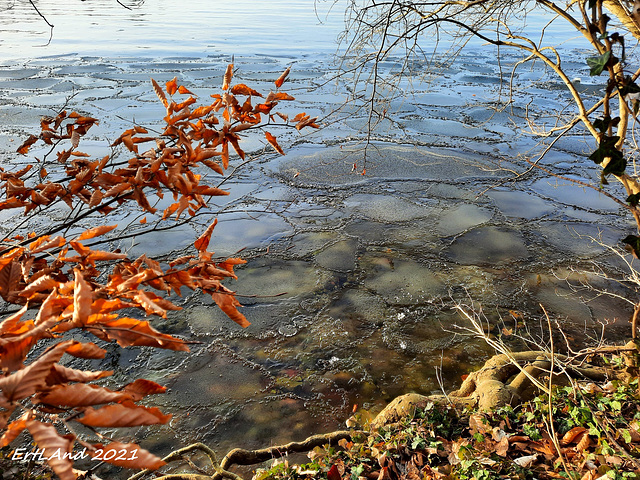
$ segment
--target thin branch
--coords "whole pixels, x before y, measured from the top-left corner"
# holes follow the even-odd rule
[[[29,2],[34,9],[37,13],[44,21],[50,28],[50,36],[48,42],[43,46],[48,46],[52,40],[54,25],[49,22],[46,17],[42,14],[33,1],[34,0],[29,0]]]

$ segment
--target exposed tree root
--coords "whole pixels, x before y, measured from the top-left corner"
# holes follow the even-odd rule
[[[522,352],[495,355],[488,360],[481,369],[470,374],[464,381],[459,389],[447,395],[436,395],[426,396],[412,393],[401,396],[392,401],[371,423],[373,429],[395,422],[414,411],[416,407],[430,403],[447,403],[459,408],[472,407],[482,411],[488,411],[504,405],[514,405],[532,398],[541,391],[547,391],[548,387],[539,381],[539,377],[551,375],[552,361],[552,353],[544,351],[526,351]],[[600,382],[620,377],[621,373],[615,373],[611,368],[588,364],[583,362],[579,365],[572,364],[572,358],[555,353],[554,358],[553,384],[560,384],[570,378],[578,380]],[[638,351],[638,347],[631,342],[623,347],[609,347],[606,351]]]
[[[290,453],[296,453],[307,452],[319,446],[336,444],[340,439],[350,439],[354,435],[365,432],[351,430],[353,431],[337,431],[311,436],[300,442],[291,442],[287,444],[255,450],[248,450],[237,448],[232,450],[223,458],[222,462],[218,462],[215,452],[202,443],[196,443],[170,453],[162,459],[168,463],[183,459],[186,454],[198,450],[203,452],[208,458],[216,472],[212,475],[179,473],[162,475],[154,480],[219,480],[223,478],[234,480],[243,480],[240,476],[227,470],[234,465],[253,465],[284,456]],[[131,476],[128,480],[136,480],[151,472],[148,469]]]
[[[365,432],[353,431],[335,431],[326,434],[314,435],[309,437],[301,442],[292,442],[285,445],[277,446],[256,450],[246,450],[238,448],[232,450],[222,459],[221,466],[224,470],[233,465],[254,465],[275,458],[279,458],[290,453],[294,453],[307,452],[318,446],[329,444],[335,444],[342,439],[350,439],[352,435]],[[220,478],[215,476],[213,478]]]

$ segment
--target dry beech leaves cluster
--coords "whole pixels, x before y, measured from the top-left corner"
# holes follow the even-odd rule
[[[275,109],[279,102],[294,98],[279,90],[287,78],[289,68],[275,82],[276,91],[265,96],[243,84],[232,85],[233,65],[227,66],[221,94],[214,94],[211,105],[196,106],[197,97],[173,79],[163,88],[152,80],[154,90],[166,109],[165,130],[158,136],[139,126],[124,131],[112,146],[122,145],[134,155],[122,162],[114,154],[95,159],[79,149],[81,139],[99,120],[74,112],[41,119],[41,134],[31,136],[17,150],[24,156],[34,144],[40,143],[51,151],[18,171],[0,171],[0,188],[4,193],[0,209],[23,208],[27,219],[43,213],[50,207],[64,202],[76,214],[64,225],[49,225],[40,232],[24,232],[5,239],[0,246],[0,294],[5,302],[20,308],[0,322],[0,446],[6,447],[27,430],[36,446],[62,480],[75,478],[71,456],[73,448],[86,448],[90,456],[101,449],[112,449],[126,453],[108,461],[123,467],[158,469],[164,462],[135,444],[112,440],[106,444],[87,442],[72,432],[72,420],[93,429],[163,424],[171,418],[157,409],[138,404],[148,395],[165,392],[164,386],[141,378],[114,390],[92,383],[114,373],[109,371],[80,370],[63,365],[69,356],[84,359],[103,359],[107,352],[99,343],[116,341],[121,347],[142,346],[188,351],[187,341],[155,330],[150,322],[129,316],[136,310],[162,317],[179,308],[168,298],[185,288],[207,293],[227,316],[245,328],[249,323],[237,309],[240,305],[233,292],[221,283],[227,278],[235,278],[234,266],[245,262],[241,258],[216,259],[208,249],[215,222],[193,243],[194,253],[161,263],[144,255],[134,260],[118,250],[100,249],[117,225],[103,225],[85,230],[71,237],[59,234],[98,214],[106,216],[123,204],[134,205],[160,222],[179,221],[182,214],[193,217],[211,196],[228,195],[226,191],[205,183],[209,176],[197,173],[199,168],[223,174],[230,162],[230,146],[241,159],[246,158],[239,141],[249,130],[260,129],[270,145],[282,155],[283,151],[274,135],[264,130],[265,126],[318,127],[314,119],[302,112],[291,119]],[[91,333],[98,343],[69,339],[73,330]],[[174,200],[161,212],[151,205],[168,194]]]

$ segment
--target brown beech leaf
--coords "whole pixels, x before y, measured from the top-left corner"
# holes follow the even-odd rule
[[[273,99],[277,101],[281,100],[290,101],[295,100],[295,97],[283,92],[278,92],[274,94]]]
[[[282,155],[284,155],[285,154],[283,150],[278,143],[276,137],[269,132],[265,130],[265,136],[267,140],[273,147],[276,151]]]
[[[35,143],[38,139],[38,137],[34,135],[30,135],[28,139],[17,149],[17,153],[21,154],[22,155],[26,155],[27,152],[28,154],[29,147]]]
[[[178,91],[177,81],[177,77],[175,77],[171,80],[166,82],[166,90],[168,94],[172,96],[173,95]]]
[[[84,415],[76,421],[88,426],[99,427],[127,427],[157,424],[165,424],[171,419],[171,415],[165,415],[156,407],[146,407],[137,405],[130,401],[126,401],[118,404],[109,405],[96,409],[89,407],[84,410]]]
[[[25,429],[27,425],[27,421],[31,419],[32,415],[32,411],[27,411],[19,418],[8,425],[4,433],[0,439],[0,449],[8,445]]]
[[[129,443],[112,442],[107,445],[97,444],[93,445],[94,451],[89,450],[88,454],[93,457],[97,456],[96,460],[102,460],[111,464],[122,467],[132,469],[144,469],[155,470],[167,464],[161,459],[135,444]],[[96,451],[101,449],[101,453]]]
[[[509,447],[509,440],[507,436],[505,435],[495,446],[495,453],[500,456],[502,457],[506,457]]]
[[[234,67],[233,63],[232,63],[227,66],[224,76],[222,90],[226,90],[229,88],[233,75],[233,67]]]
[[[298,122],[306,118],[310,118],[309,117],[305,112],[300,112],[302,113],[298,113],[293,119],[293,122]]]
[[[26,338],[31,338],[36,342],[43,338],[52,338],[51,330],[58,322],[58,318],[51,318],[44,321],[36,322],[29,320],[21,323],[20,334],[15,336],[10,336],[7,338],[0,338],[0,345],[5,346],[10,343],[21,342]]]
[[[223,166],[223,169],[227,169],[229,164],[229,155],[228,142],[226,141],[225,140],[222,146],[221,158]]]
[[[25,304],[22,308],[13,314],[9,316],[4,318],[2,322],[0,322],[0,337],[9,334],[16,335],[28,330],[26,327],[26,322],[20,322],[20,320],[29,307]]]
[[[194,243],[194,247],[201,252],[206,250],[210,242],[210,238],[214,229],[217,224],[217,219],[214,219],[214,221],[201,235]]]
[[[113,391],[101,386],[82,383],[74,383],[67,385],[55,385],[46,393],[37,394],[33,403],[42,403],[57,406],[73,407],[104,404],[132,399],[127,393]]]
[[[240,148],[237,135],[230,134],[227,136],[229,143],[231,143],[234,149],[238,155],[239,156],[244,160],[245,156],[245,152]]]
[[[22,279],[22,271],[20,265],[16,260],[8,265],[0,269],[0,294],[2,298],[13,303],[15,302],[16,298],[19,294],[19,285]]]
[[[109,226],[105,225],[88,229],[81,233],[74,241],[79,241],[93,238],[99,236],[103,235],[117,228],[117,224]]]
[[[118,298],[114,299],[109,299],[99,298],[94,301],[92,306],[92,310],[96,312],[104,313],[108,313],[120,310],[126,308],[130,308],[136,306],[130,302],[126,302]]]
[[[232,257],[234,258],[229,258],[224,261],[219,263],[218,267],[223,269],[227,271],[235,277],[234,271],[233,269],[235,265],[240,265],[245,264],[248,262],[245,260],[240,258]]]
[[[576,441],[580,441],[579,437],[577,440],[575,439],[581,435],[589,429],[579,426],[573,428],[566,433],[559,442],[563,445],[567,445],[575,441]]]
[[[72,241],[69,241],[69,245],[77,252],[82,256],[86,256],[92,251],[91,248],[85,246],[81,243],[74,240],[70,240]]]
[[[96,380],[113,375],[113,371],[88,371],[79,370],[63,366],[58,364],[54,364],[49,374],[46,378],[46,385],[54,385],[72,382],[87,382]]]
[[[225,293],[213,292],[212,297],[218,306],[228,317],[239,325],[244,328],[248,327],[250,323],[243,314],[240,313],[237,309],[238,306],[242,306],[232,293]]]
[[[199,185],[191,191],[200,195],[211,196],[225,196],[230,194],[230,192],[218,188],[205,185]]]
[[[71,139],[71,143],[73,147],[73,148],[77,148],[79,146],[80,140],[80,133],[76,130],[72,132]]]
[[[72,320],[75,325],[84,325],[92,311],[93,296],[93,292],[91,288],[84,278],[82,273],[78,270],[74,270],[75,277],[73,303],[74,308],[73,313]]]
[[[205,273],[208,278],[221,279],[225,277],[231,277],[237,279],[237,277],[234,273],[229,271],[225,269],[217,268],[211,265],[207,265],[201,272],[204,277]]]
[[[20,335],[14,342],[10,336],[7,342],[0,345],[0,365],[4,373],[15,371],[24,367],[23,362],[27,355],[31,349],[39,339],[39,335]]]
[[[166,310],[158,305],[147,293],[139,289],[134,297],[134,299],[144,309],[147,315],[154,314],[166,318]]]
[[[181,112],[183,111],[184,108],[193,104],[197,101],[192,95],[188,99],[178,104],[173,105],[174,110],[182,113],[176,118],[174,118],[174,123],[190,117],[191,113],[189,111]]]
[[[36,360],[26,367],[8,376],[0,377],[0,389],[5,397],[11,401],[17,401],[29,397],[46,385],[45,380],[50,372],[52,365],[58,362],[66,349],[75,341],[69,340],[57,344],[42,355]]]
[[[28,245],[32,254],[36,254],[49,249],[59,247],[65,244],[65,239],[61,236],[57,236],[52,239],[51,240],[48,236],[44,236],[33,242]]]
[[[43,302],[36,316],[35,323],[38,325],[45,324],[50,321],[57,323],[57,316],[61,313],[72,303],[71,299],[59,294],[56,290],[53,290]]]
[[[170,267],[178,266],[186,263],[192,259],[195,258],[193,255],[186,255],[177,258],[171,261],[169,264]]]
[[[84,343],[78,342],[66,349],[66,353],[67,353],[78,358],[93,359],[100,359],[104,358],[106,354],[106,350],[100,347],[92,342],[88,342]]]
[[[152,78],[151,81],[155,92],[158,97],[162,102],[166,109],[167,107],[168,109],[169,104],[165,95],[163,91],[157,82]]]
[[[119,253],[108,251],[96,250],[92,250],[86,257],[86,262],[90,264],[95,265],[95,261],[102,261],[119,260],[127,258],[127,253]]]
[[[99,121],[95,118],[84,116],[75,111],[68,115],[69,118],[73,118],[75,119],[75,123],[78,125],[90,124],[98,122]]]
[[[492,433],[492,427],[488,423],[484,416],[480,413],[477,413],[470,416],[469,421],[469,428],[472,433],[479,433],[484,435]]]
[[[24,201],[14,197],[11,197],[6,200],[0,202],[0,210],[18,208],[28,205],[28,203]]]
[[[157,279],[159,273],[151,269],[145,269],[132,276],[131,276],[121,283],[117,284],[117,291],[120,293],[124,293],[128,291],[132,290],[138,287],[139,285],[149,281]]]
[[[576,446],[576,450],[579,452],[582,452],[588,448],[590,444],[590,438],[588,434],[583,432],[582,437]]]
[[[126,385],[122,388],[122,391],[130,395],[133,401],[139,401],[147,395],[165,393],[167,388],[150,380],[142,379],[138,379],[133,382]]]
[[[30,171],[33,166],[34,165],[27,165],[27,166],[17,171],[10,174],[12,178],[13,177],[19,178],[21,177]]]
[[[103,198],[103,194],[102,191],[96,188],[93,192],[90,198],[89,203],[89,207],[93,208],[101,203]]]
[[[166,334],[161,333],[154,329],[148,322],[126,317],[104,319],[98,319],[85,325],[83,328],[103,340],[116,340],[120,346],[124,347],[129,346],[149,346],[180,351],[189,351],[188,347],[184,341]]]
[[[222,153],[215,148],[203,148],[197,147],[194,152],[196,156],[195,161],[198,162],[202,162],[206,164],[204,161],[212,157],[218,156]]]
[[[181,85],[178,88],[178,92],[181,94],[185,94],[194,95],[190,90],[185,87]]]
[[[103,195],[103,197],[117,196],[126,191],[131,189],[132,187],[130,184],[126,183],[120,183],[107,190]]]
[[[45,275],[30,283],[20,292],[20,296],[24,297],[28,299],[36,293],[45,291],[49,291],[54,288],[58,286],[60,283],[49,275]]]
[[[263,97],[260,93],[244,84],[236,84],[230,89],[231,93],[235,95],[256,96]]]
[[[6,253],[0,257],[0,268],[1,268],[9,264],[17,257],[23,253],[24,253],[24,248],[22,247],[17,247],[19,248],[12,249],[10,252]]]
[[[44,449],[44,457],[48,459],[47,461],[58,477],[62,480],[75,480],[76,476],[73,472],[72,466],[73,464],[72,460],[63,454],[67,453],[71,454],[75,436],[70,435],[60,436],[54,426],[40,422],[36,420],[29,420],[27,423],[27,428],[39,448]]]
[[[290,72],[291,68],[290,65],[278,78],[274,83],[275,83],[276,88],[280,88],[286,80]]]

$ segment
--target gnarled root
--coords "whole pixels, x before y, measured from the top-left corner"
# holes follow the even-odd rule
[[[206,454],[215,470],[214,475],[180,473],[161,475],[154,480],[219,480],[226,478],[233,480],[243,480],[240,476],[227,470],[234,465],[253,465],[284,456],[290,453],[296,453],[307,452],[319,446],[336,444],[342,439],[350,439],[354,435],[366,432],[353,431],[336,431],[325,434],[313,435],[300,442],[291,442],[287,444],[255,450],[248,450],[237,448],[231,450],[219,463],[214,451],[202,443],[196,443],[170,453],[162,459],[168,463],[182,459],[188,453],[198,450]],[[150,472],[148,469],[131,476],[128,480],[136,480]]]
[[[277,446],[256,450],[246,450],[238,448],[232,450],[222,459],[221,466],[224,470],[233,465],[254,465],[272,459],[281,457],[290,453],[294,453],[307,452],[318,446],[337,444],[340,439],[349,439],[359,431],[335,431],[326,434],[314,435],[309,437],[301,442],[292,442],[285,445]],[[214,479],[219,479],[215,475]]]
[[[457,408],[474,407],[481,411],[489,411],[504,405],[513,405],[529,400],[539,392],[547,390],[547,386],[538,380],[541,376],[553,374],[554,384],[558,384],[561,378],[569,378],[599,382],[620,376],[609,368],[583,363],[576,365],[571,362],[572,359],[564,355],[554,354],[554,362],[556,367],[560,364],[560,369],[550,373],[552,353],[544,351],[526,351],[522,352],[495,355],[488,360],[481,369],[470,374],[464,381],[459,389],[447,395],[436,395],[426,396],[413,393],[402,395],[391,402],[374,420],[371,424],[372,429],[396,422],[405,416],[410,415],[419,407],[432,403],[450,404]],[[638,347],[631,342],[623,347],[607,347],[606,351],[637,351]]]

